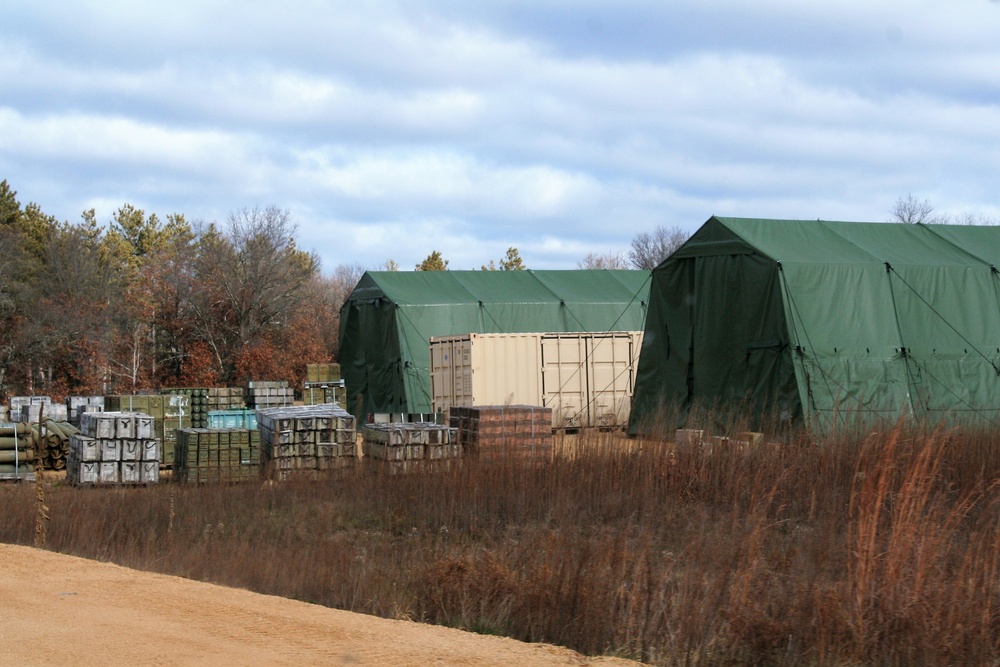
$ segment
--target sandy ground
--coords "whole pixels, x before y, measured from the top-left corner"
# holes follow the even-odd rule
[[[633,666],[637,663],[609,658],[585,658],[569,649],[474,634],[441,627],[377,618],[269,596],[28,548],[0,544],[0,665],[65,665],[124,666],[155,665],[342,665],[445,666],[572,665]]]

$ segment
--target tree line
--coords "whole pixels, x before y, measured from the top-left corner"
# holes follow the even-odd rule
[[[93,209],[83,212],[78,222],[57,221],[34,202],[23,206],[5,179],[0,184],[0,397],[19,394],[62,395],[132,393],[172,386],[239,386],[252,379],[304,380],[306,364],[337,359],[340,308],[366,269],[358,264],[341,264],[323,276],[317,256],[298,247],[290,213],[277,207],[234,210],[223,223],[191,223],[179,212],[162,217],[124,203],[106,224],[100,224]],[[687,237],[677,229],[661,229],[635,237],[629,261],[634,268],[651,268]],[[481,270],[522,270],[527,268],[516,247],[510,247],[498,261],[490,260]],[[590,255],[578,264],[580,268],[631,268],[611,255]],[[449,261],[433,250],[414,270],[447,270]],[[399,265],[390,258],[378,269],[399,270]]]
[[[125,203],[107,225],[99,225],[93,210],[84,212],[78,223],[59,222],[35,204],[21,205],[6,180],[0,182],[0,359],[0,391],[1,395],[37,393],[50,395],[128,393],[168,386],[238,386],[250,379],[302,379],[307,362],[331,360],[336,352],[339,294],[329,288],[336,276],[322,277],[317,256],[296,246],[294,225],[288,212],[274,207],[245,209],[231,213],[224,224],[190,224],[180,213],[162,219]]]
[[[181,213],[161,218],[125,203],[106,225],[99,224],[93,209],[84,212],[77,223],[59,222],[34,203],[22,206],[6,180],[0,181],[0,398],[13,394],[45,394],[49,395],[130,393],[170,386],[239,386],[252,379],[287,379],[300,384],[307,363],[337,360],[340,308],[367,268],[357,264],[341,264],[323,276],[317,256],[296,246],[295,226],[288,211],[272,207],[233,211],[223,223],[189,223]],[[679,227],[661,227],[635,235],[627,251],[590,254],[577,263],[583,269],[652,269],[691,236]],[[935,213],[929,202],[910,196],[898,200],[888,219],[899,222],[953,222],[994,224],[992,219],[954,219]],[[517,248],[511,246],[498,262],[491,260],[481,270],[522,270],[526,268]],[[448,261],[435,249],[414,270],[448,270]],[[399,270],[399,265],[389,258],[379,270]]]

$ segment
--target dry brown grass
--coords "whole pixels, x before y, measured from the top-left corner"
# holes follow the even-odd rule
[[[550,466],[467,464],[447,472],[398,476],[358,469],[323,482],[213,487],[163,486],[137,489],[76,489],[53,485],[46,489],[49,549],[390,617],[404,617],[569,646],[581,651],[639,657],[660,665],[806,664],[823,665],[995,664],[1000,658],[1000,508],[996,483],[1000,476],[1000,432],[938,431],[900,426],[886,430],[854,429],[816,441],[802,434],[773,433],[760,445],[673,446],[665,438],[625,441],[615,434],[587,434],[565,441]],[[34,490],[21,486],[0,488],[0,541],[30,544],[35,530]]]

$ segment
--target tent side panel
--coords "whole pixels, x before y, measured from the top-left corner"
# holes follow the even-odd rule
[[[653,272],[642,345],[636,372],[636,378],[628,430],[632,434],[651,432],[658,427],[669,427],[675,424],[656,424],[669,417],[672,411],[683,411],[677,418],[683,421],[690,398],[688,381],[691,357],[695,259],[666,261]]]
[[[650,298],[650,309],[638,371],[630,432],[649,432],[657,420],[665,419],[670,412],[676,413],[677,425],[682,425],[695,405],[713,409],[720,420],[731,414],[745,414],[753,419],[765,417],[777,409],[789,419],[798,414],[799,408],[776,262],[762,256],[750,254],[725,254],[669,260],[656,270]]]
[[[383,299],[361,301],[348,301],[342,311],[342,327],[340,353],[341,365],[347,391],[347,410],[355,412],[360,399],[363,413],[384,412],[404,412],[406,408],[399,339],[395,317],[395,305]]]
[[[785,263],[781,275],[785,312],[789,327],[798,386],[805,416],[814,429],[825,430],[839,422],[857,417],[895,420],[911,411],[907,371],[888,273],[882,264],[835,264]]]
[[[704,407],[714,409],[717,419],[724,419],[729,415],[747,416],[754,422],[767,418],[776,410],[787,419],[799,412],[799,403],[792,366],[787,324],[784,315],[778,264],[767,257],[751,254],[707,256],[696,259],[693,357],[694,399]]]
[[[996,425],[1000,420],[1000,408],[996,401],[1000,386],[1000,311],[996,306],[997,278],[989,267],[903,267],[891,271],[892,287],[902,334],[915,413],[934,422],[967,422]]]

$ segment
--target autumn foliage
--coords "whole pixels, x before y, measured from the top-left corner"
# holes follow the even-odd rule
[[[141,392],[167,386],[240,385],[251,379],[282,379],[301,385],[307,363],[329,361],[335,353],[336,306],[316,302],[324,287],[316,256],[297,248],[294,225],[288,212],[273,207],[233,212],[224,224],[189,224],[181,214],[168,215],[165,220],[127,204],[121,207],[106,226],[99,224],[92,210],[84,213],[79,223],[60,222],[43,214],[37,205],[21,206],[6,181],[0,182],[0,237],[4,250],[0,265],[0,394],[89,394]]]

